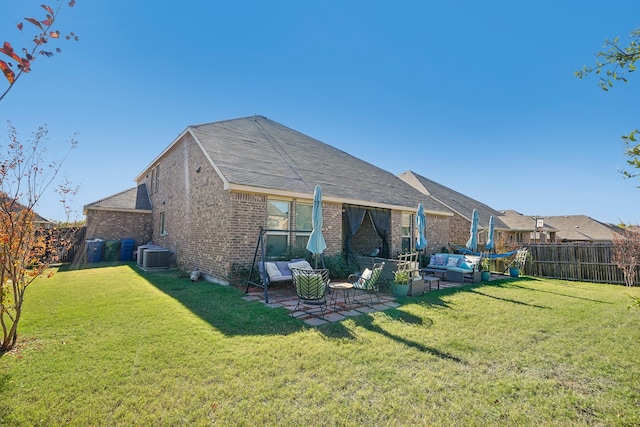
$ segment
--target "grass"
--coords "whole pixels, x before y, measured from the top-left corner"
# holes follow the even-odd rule
[[[242,300],[242,290],[200,282],[195,284],[170,272],[144,273],[129,265],[59,272],[52,279],[40,279],[28,288],[19,349],[0,357],[0,425],[279,425],[290,426],[341,425],[640,425],[640,367],[637,360],[640,337],[640,311],[631,300],[640,296],[639,288],[524,278],[430,293],[422,297],[405,299],[401,307],[316,328],[308,327],[285,311]]]

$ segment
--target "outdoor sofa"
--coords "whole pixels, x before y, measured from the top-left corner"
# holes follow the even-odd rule
[[[421,272],[426,273],[441,273],[449,281],[463,283],[465,278],[469,278],[471,282],[476,283],[480,281],[480,268],[481,256],[459,254],[441,253],[431,255],[429,263]]]
[[[269,283],[289,281],[293,280],[291,269],[294,268],[309,270],[312,268],[308,262],[304,259],[293,259],[288,261],[260,262],[259,267],[260,275],[264,283],[267,279]]]

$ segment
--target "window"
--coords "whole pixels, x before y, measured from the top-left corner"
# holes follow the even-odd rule
[[[296,231],[296,236],[295,245],[298,247],[306,247],[313,227],[312,222],[313,205],[306,203],[295,203],[295,229],[300,231]]]
[[[157,192],[159,188],[159,165],[157,165],[155,169],[155,191]]]
[[[284,254],[289,243],[289,219],[290,203],[286,201],[267,200],[267,221],[266,226],[268,230],[266,234],[266,255],[269,257],[276,257]]]
[[[401,238],[402,236],[402,252],[404,253],[411,252],[413,247],[412,243],[413,229],[413,214],[403,213],[402,215]]]
[[[167,234],[166,229],[165,217],[165,213],[161,211],[160,216],[160,235],[162,236]]]
[[[159,165],[158,165],[151,169],[150,190],[150,192],[153,193],[157,192],[159,187]]]

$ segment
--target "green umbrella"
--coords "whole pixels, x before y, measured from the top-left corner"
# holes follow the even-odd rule
[[[312,216],[312,231],[307,244],[306,249],[308,250],[316,256],[316,269],[317,267],[317,259],[318,255],[322,254],[326,248],[326,243],[322,233],[322,191],[320,186],[316,185],[314,193]]]

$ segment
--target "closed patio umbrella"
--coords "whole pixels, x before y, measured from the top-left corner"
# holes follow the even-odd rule
[[[322,193],[320,185],[315,185],[312,214],[312,231],[307,244],[306,249],[315,255],[315,263],[317,269],[318,256],[327,248],[326,243],[322,233]]]
[[[416,250],[424,250],[427,245],[427,240],[425,235],[426,225],[426,218],[424,212],[424,208],[422,203],[419,203],[416,216],[416,223],[418,230],[418,237],[416,243]]]
[[[490,251],[491,250],[495,249],[494,232],[494,217],[490,215],[489,226],[488,238],[487,240],[486,249]]]
[[[473,209],[472,216],[470,231],[470,237],[466,244],[467,248],[473,251],[477,251],[477,231],[479,218],[477,209]]]

